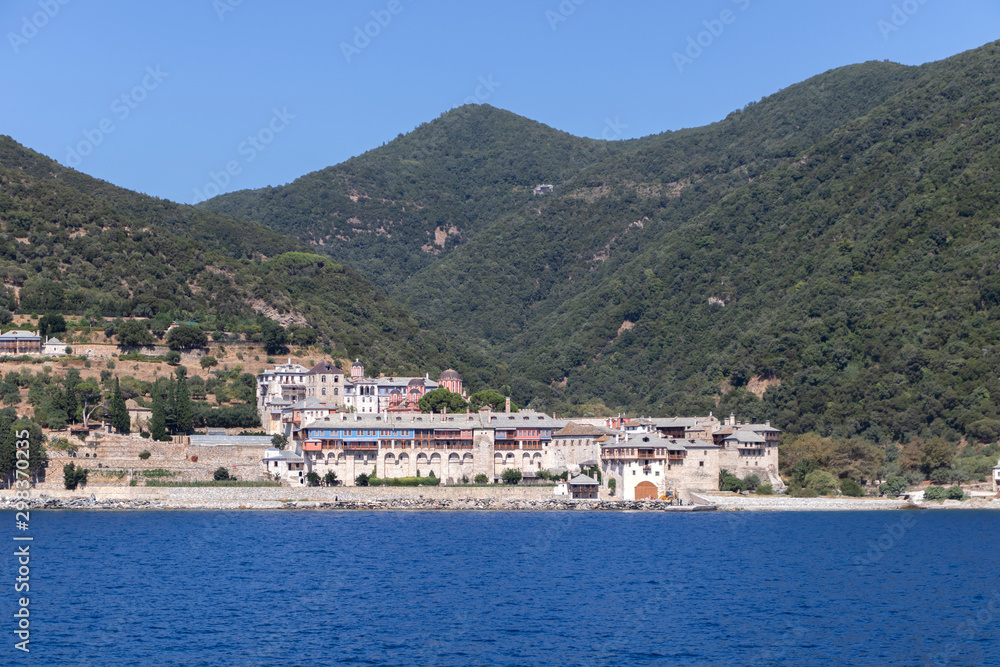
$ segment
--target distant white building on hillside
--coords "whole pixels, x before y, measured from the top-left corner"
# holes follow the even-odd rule
[[[61,356],[66,354],[67,345],[55,337],[51,337],[42,345],[42,354],[48,356]]]

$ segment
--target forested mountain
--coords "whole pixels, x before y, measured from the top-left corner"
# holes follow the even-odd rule
[[[621,409],[661,414],[737,410],[746,417],[772,418],[781,428],[884,440],[924,435],[993,437],[1000,434],[999,347],[1000,278],[997,185],[998,46],[994,44],[921,68],[871,62],[828,72],[752,104],[709,126],[622,142],[581,141],[489,107],[463,107],[356,159],[304,177],[288,187],[236,193],[208,202],[207,207],[247,217],[311,242],[388,287],[404,304],[500,359],[517,400],[564,413]],[[430,234],[453,227],[459,231],[435,249]],[[532,184],[554,183],[552,195],[532,196]]]
[[[34,309],[52,305],[48,295],[98,310],[173,309],[206,317],[253,318],[265,303],[272,313],[294,312],[348,351],[394,367],[441,367],[450,354],[468,380],[511,386],[516,402],[566,415],[609,412],[680,414],[736,411],[744,418],[767,419],[791,433],[856,436],[878,443],[934,436],[1000,438],[1000,232],[997,43],[946,60],[918,67],[872,62],[827,72],[732,113],[713,125],[621,142],[582,140],[489,106],[462,107],[359,157],[277,188],[231,193],[193,210],[90,181],[6,142],[0,167],[7,280]],[[419,322],[345,265],[386,288]],[[113,271],[98,264],[108,243],[115,253]],[[532,194],[540,182],[555,185],[551,194]],[[213,241],[216,228],[233,237],[233,243]]]
[[[400,373],[458,367],[473,380],[492,371],[487,364],[418,321],[355,271],[325,256],[308,253],[306,245],[252,223],[130,192],[66,168],[4,136],[0,136],[0,301],[0,307],[27,313],[72,312],[94,316],[165,315],[178,319],[199,321],[208,331],[257,326],[267,318],[314,329],[342,356],[361,356],[371,368]]]
[[[533,188],[540,183],[559,184],[572,177],[588,165],[614,154],[631,142],[606,142],[582,139],[493,107],[469,105],[449,112],[382,147],[331,167],[307,175],[286,186],[228,193],[202,203],[199,207],[258,222],[311,244],[319,251],[353,266],[382,287],[393,288],[501,216],[533,200]]]

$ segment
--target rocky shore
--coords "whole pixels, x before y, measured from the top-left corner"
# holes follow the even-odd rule
[[[245,501],[237,506],[230,502],[216,503],[136,499],[98,499],[92,495],[88,497],[64,498],[33,497],[27,501],[27,509],[79,510],[192,509],[275,509],[376,510],[413,510],[492,511],[661,511],[682,512],[715,510],[715,506],[697,505],[677,506],[658,501],[607,501],[560,499],[536,500],[508,499],[466,499],[450,500],[442,499],[404,498],[384,500],[357,500],[315,501],[311,500],[261,501]],[[15,500],[11,498],[0,498],[0,510],[15,509]]]
[[[929,501],[925,502],[920,499],[912,503],[906,500],[874,497],[858,498],[839,497],[835,498],[800,498],[785,496],[761,496],[717,495],[702,493],[697,495],[708,503],[715,505],[719,510],[740,511],[860,511],[906,509],[1000,509],[1000,500],[978,497],[963,501]]]

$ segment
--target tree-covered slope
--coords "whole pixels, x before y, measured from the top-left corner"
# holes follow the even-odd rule
[[[918,75],[884,102],[767,169],[749,171],[752,179],[664,235],[634,244],[607,265],[612,272],[592,281],[529,326],[510,349],[532,341],[532,356],[521,356],[514,368],[533,376],[535,387],[567,378],[552,389],[552,403],[585,403],[598,397],[610,406],[629,405],[660,413],[739,409],[751,417],[771,415],[783,429],[863,436],[876,442],[919,435],[970,436],[990,440],[1000,435],[1000,219],[998,126],[1000,122],[1000,46],[992,45],[914,70]],[[753,376],[782,382],[759,401],[745,389]]]
[[[69,312],[116,316],[169,314],[172,318],[198,321],[211,331],[255,326],[266,317],[313,328],[344,356],[362,356],[371,369],[399,373],[459,367],[473,382],[491,372],[487,365],[416,320],[363,277],[326,256],[305,253],[303,244],[249,223],[127,191],[67,169],[5,137],[0,137],[0,300],[0,307],[23,312]]]
[[[579,138],[487,105],[469,105],[450,111],[381,147],[342,163],[307,175],[286,186],[234,192],[205,201],[200,207],[255,221],[316,246],[315,250],[347,263],[381,286],[392,288],[472,236],[499,215],[534,199],[533,188],[540,183],[561,184],[592,162],[612,155],[630,142],[603,142]]]
[[[828,72],[771,96],[710,126],[659,135],[631,142],[617,153],[586,167],[550,196],[506,213],[441,261],[401,284],[394,293],[405,303],[466,337],[503,348],[535,321],[590,284],[616,281],[619,263],[647,245],[668,243],[673,231],[765,171],[798,154],[828,132],[870,110],[912,80],[916,70],[888,63],[869,63]],[[577,351],[565,350],[573,358]]]

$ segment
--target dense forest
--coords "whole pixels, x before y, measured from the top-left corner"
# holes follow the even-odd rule
[[[808,432],[880,443],[923,437],[994,439],[1000,435],[1000,327],[995,316],[1000,300],[996,130],[998,45],[991,45],[917,68],[879,61],[833,70],[749,105],[715,124],[620,143],[575,139],[489,106],[459,108],[376,150],[283,187],[229,194],[206,203],[204,208],[240,215],[306,241],[386,286],[397,300],[500,362],[498,377],[522,404],[563,414],[737,412],[748,418],[769,418],[791,434]],[[341,241],[317,235],[349,217],[356,232]],[[428,233],[453,225],[460,231],[428,249]],[[532,195],[538,183],[554,184],[552,194]]]

